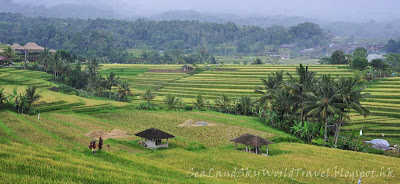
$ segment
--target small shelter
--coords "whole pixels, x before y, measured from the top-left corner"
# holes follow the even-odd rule
[[[188,65],[183,65],[182,68],[182,70],[187,71],[193,70],[193,67],[192,67]]]
[[[246,152],[254,152],[257,154],[262,154],[262,150],[261,147],[265,145],[267,146],[266,151],[266,155],[268,155],[268,145],[274,143],[258,136],[246,133],[246,134],[240,136],[236,138],[231,140],[231,142],[235,142],[235,147],[237,150],[237,143],[245,144],[246,146]],[[250,148],[253,147],[253,149]]]
[[[146,147],[155,149],[160,148],[164,148],[168,147],[168,139],[170,138],[174,138],[175,136],[158,129],[154,128],[150,128],[150,129],[145,130],[136,134],[135,135],[142,138],[141,143],[142,146],[144,146],[143,143],[143,138],[145,139],[145,143],[144,141]],[[166,139],[166,144],[162,144],[162,139]]]

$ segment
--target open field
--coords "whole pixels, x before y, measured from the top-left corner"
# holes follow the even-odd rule
[[[255,117],[240,116],[207,111],[142,111],[133,109],[132,104],[143,103],[142,99],[135,99],[130,103],[118,102],[100,98],[90,99],[48,90],[51,86],[58,86],[48,80],[51,76],[42,72],[24,71],[10,68],[0,69],[0,85],[10,94],[16,85],[20,93],[30,84],[39,86],[43,98],[34,105],[34,110],[42,112],[40,117],[14,113],[9,111],[0,111],[0,183],[233,183],[356,183],[359,177],[354,172],[375,171],[375,177],[363,177],[363,183],[396,183],[400,174],[400,162],[399,158],[327,148],[292,142],[282,142],[274,140],[297,140],[294,137],[263,124]],[[280,69],[293,73],[294,66],[225,66],[232,71],[206,71],[195,75],[185,74],[148,72],[148,70],[177,70],[181,66],[143,65],[103,65],[103,74],[113,71],[120,77],[129,81],[134,86],[134,93],[139,94],[148,87],[154,88],[158,96],[155,100],[160,105],[164,95],[173,91],[190,103],[198,93],[212,100],[224,93],[233,97],[245,94],[255,97],[254,86],[261,85],[259,78]],[[386,132],[388,142],[398,142],[399,118],[396,114],[399,103],[372,95],[364,104],[371,107],[373,114],[367,118],[353,115],[352,121],[342,129],[346,131],[367,126],[366,133],[367,138],[379,137],[380,132]],[[269,147],[270,156],[262,156],[235,150],[235,146],[229,140],[244,133],[252,133],[276,142]],[[177,136],[170,140],[170,148],[157,150],[144,149],[138,144],[139,138],[132,134],[151,127],[158,128]],[[132,135],[121,139],[107,139],[104,151],[92,155],[87,147],[91,139],[83,135],[93,130],[109,131],[117,128]],[[310,66],[317,74],[328,73],[346,75],[352,75],[352,70],[329,66]],[[217,124],[212,127],[177,127],[182,123],[189,119]],[[216,175],[217,171],[233,173],[236,169],[236,176],[208,177],[203,175]],[[248,176],[241,174],[242,168],[261,174]],[[385,170],[386,178],[378,174]],[[382,81],[368,89],[375,89]],[[201,178],[197,172],[205,171]],[[159,90],[160,82],[166,81]],[[238,145],[238,149],[244,149],[243,145]],[[293,175],[288,175],[293,168]]]

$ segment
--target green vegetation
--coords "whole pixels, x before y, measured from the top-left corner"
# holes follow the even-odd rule
[[[275,75],[278,81],[298,80],[295,66],[271,65],[231,65],[221,66],[192,75],[184,73],[163,73],[163,70],[179,70],[180,65],[100,65],[104,76],[109,76],[113,72],[126,82],[120,83],[117,93],[130,97],[129,92],[137,94],[143,98],[137,99],[135,95],[125,100],[131,103],[110,100],[106,97],[102,98],[96,97],[86,98],[64,92],[62,88],[57,92],[48,89],[58,85],[50,81],[53,75],[44,72],[4,68],[0,69],[0,83],[6,95],[12,94],[16,85],[18,93],[24,93],[28,85],[37,86],[36,93],[43,97],[32,104],[32,110],[40,113],[40,119],[35,115],[20,114],[5,110],[0,110],[0,156],[0,178],[6,183],[36,182],[41,183],[51,182],[69,183],[89,182],[100,183],[246,183],[250,182],[295,183],[350,183],[358,180],[357,176],[341,177],[334,177],[335,170],[354,171],[361,172],[391,168],[394,176],[400,175],[398,169],[399,159],[380,155],[346,151],[304,144],[297,138],[267,124],[258,117],[241,116],[210,111],[186,111],[176,108],[179,97],[190,106],[195,102],[209,107],[211,103],[222,112],[237,111],[249,112],[248,106],[263,95],[254,92],[255,87],[263,84],[260,78],[271,77],[278,71],[283,70],[282,75]],[[363,127],[365,134],[361,141],[378,137],[382,131],[390,143],[398,143],[397,125],[400,114],[396,114],[397,104],[395,92],[400,82],[397,78],[388,78],[369,86],[366,91],[372,94],[362,104],[371,110],[371,115],[366,118],[350,112],[352,121],[341,128],[342,134],[347,136]],[[87,146],[91,139],[84,135],[92,130],[105,130],[119,129],[133,134],[151,127],[158,128],[177,136],[170,140],[170,148],[152,151],[141,147],[136,136],[119,139],[106,139],[104,150],[92,155]],[[329,169],[332,175],[325,177],[280,176],[240,177],[200,177],[190,176],[197,171],[204,171],[208,173],[210,169],[233,172],[235,168],[248,168],[253,171],[269,170],[280,171],[300,168],[305,171],[316,172]],[[266,157],[239,151],[228,141],[244,133],[256,134],[275,142],[269,146],[270,156]],[[170,104],[175,111],[160,110],[156,111],[138,110],[137,104],[145,102],[142,95],[147,84],[156,96],[151,102],[160,107],[165,104]],[[353,71],[340,66],[316,65],[309,66],[309,70],[317,72],[316,77],[331,73],[343,76],[353,76]],[[212,127],[177,127],[188,119],[216,124]],[[373,183],[395,183],[397,178],[389,177],[364,177],[362,182]],[[312,125],[308,122],[294,125],[295,135],[302,139]],[[265,112],[265,117],[273,117],[272,113]],[[156,90],[162,80],[165,86]],[[367,152],[383,154],[374,149]],[[202,93],[201,101],[194,101]],[[175,88],[176,94],[167,91]],[[238,149],[244,149],[244,146],[238,145]],[[335,162],[326,162],[335,158]],[[269,88],[279,88],[273,85]],[[311,138],[304,138],[308,142]],[[290,73],[291,77],[285,74]]]

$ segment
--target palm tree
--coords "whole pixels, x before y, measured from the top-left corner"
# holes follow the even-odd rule
[[[127,96],[132,95],[130,88],[130,86],[128,82],[127,81],[123,81],[120,85],[118,91],[119,100],[124,101],[126,102],[127,100]]]
[[[143,95],[143,99],[147,101],[149,104],[151,100],[155,98],[154,92],[153,94],[151,90],[152,89],[147,89],[145,93]]]
[[[199,110],[205,106],[205,101],[202,95],[200,94],[196,97],[196,102],[195,100],[194,105],[198,110],[199,108]]]
[[[283,84],[290,89],[290,93],[297,99],[293,102],[295,106],[300,105],[301,109],[301,116],[302,118],[304,113],[302,109],[305,99],[305,94],[314,90],[314,86],[316,82],[315,76],[317,72],[310,71],[308,70],[308,66],[304,67],[301,63],[300,66],[296,68],[296,74],[297,74],[299,78],[295,78],[289,73],[286,74],[289,76],[289,81]]]
[[[312,117],[322,120],[325,128],[324,133],[324,145],[326,145],[327,137],[327,130],[328,122],[329,118],[331,118],[336,114],[344,118],[349,118],[342,110],[347,106],[342,102],[340,100],[340,95],[338,91],[335,87],[334,79],[329,75],[323,75],[319,84],[319,89],[316,94],[312,92],[306,94],[309,100],[305,102],[302,109],[306,112],[305,116]]]
[[[21,92],[19,95],[15,95],[15,105],[18,113],[21,113],[19,112],[23,113],[25,106],[28,101],[26,95],[22,95]]]
[[[240,113],[241,111],[241,114],[246,115],[251,115],[252,110],[253,106],[253,100],[249,97],[246,95],[242,96],[241,96],[240,100],[239,98],[238,109]]]
[[[58,74],[61,69],[62,59],[59,53],[55,53],[57,54],[54,54],[54,56],[51,61],[52,63],[54,78],[55,81],[58,76]]]
[[[366,93],[362,94],[362,90],[365,89],[365,86],[361,84],[362,78],[362,76],[357,74],[353,77],[336,77],[338,78],[338,82],[336,83],[336,87],[340,96],[340,98],[345,105],[346,105],[346,110],[348,118],[351,108],[362,115],[366,116],[370,113],[369,110],[364,107],[359,102],[363,100],[370,94]],[[334,139],[335,141],[335,145],[337,145],[337,141],[339,136],[340,129],[342,125],[342,121],[338,121],[336,125],[336,130]]]
[[[113,86],[117,86],[119,82],[118,79],[119,81],[119,77],[115,77],[115,73],[113,72],[112,71],[109,75],[108,77],[107,75],[106,87],[109,91],[110,92],[109,97],[109,99],[111,99],[112,93],[111,94],[112,88]]]
[[[228,112],[228,114],[230,110],[231,100],[227,95],[223,94],[223,96],[218,98],[217,97],[216,103],[220,108],[221,112]]]
[[[4,92],[3,93],[4,89],[5,88],[1,88],[0,91],[0,107],[1,109],[5,101],[6,103],[7,99],[7,98]]]
[[[261,79],[262,83],[263,83],[263,87],[257,86],[255,90],[255,92],[261,94],[262,96],[256,101],[260,104],[260,108],[261,108],[265,109],[263,111],[262,117],[265,117],[266,108],[267,109],[269,104],[268,103],[272,98],[272,97],[277,90],[281,88],[281,85],[283,81],[283,71],[278,71],[274,73],[273,73],[265,79]]]
[[[41,60],[38,62],[43,65],[43,67],[47,73],[48,69],[48,68],[51,62],[51,55],[48,49],[46,49],[40,54]]]
[[[37,94],[37,87],[35,86],[28,86],[28,88],[26,90],[26,94],[25,94],[28,104],[28,112],[31,108],[31,105],[35,102],[39,100],[42,96],[41,96],[39,91]]]
[[[176,109],[179,104],[181,103],[181,99],[171,94],[169,94],[165,97],[164,101],[167,105],[168,109]]]
[[[2,54],[7,60],[8,60],[15,57],[15,55],[14,51],[11,47],[7,47]]]

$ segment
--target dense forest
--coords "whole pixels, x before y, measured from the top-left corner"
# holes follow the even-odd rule
[[[307,22],[288,28],[281,26],[272,26],[267,28],[263,28],[255,26],[238,26],[233,23],[210,23],[195,21],[181,21],[177,20],[165,21],[155,21],[140,19],[133,21],[101,19],[90,19],[86,20],[73,18],[59,19],[61,18],[30,17],[26,17],[20,14],[8,13],[0,13],[0,42],[9,44],[16,43],[24,44],[28,42],[35,42],[40,45],[49,48],[70,50],[72,54],[90,57],[95,55],[100,58],[105,57],[112,58],[114,62],[125,62],[128,54],[125,49],[129,48],[152,49],[160,51],[165,51],[171,49],[179,50],[187,54],[193,53],[202,48],[206,48],[209,53],[215,55],[249,53],[254,53],[266,50],[265,45],[271,46],[271,50],[277,49],[280,44],[291,43],[297,43],[297,47],[302,48],[308,48],[321,45],[327,42],[327,33],[322,30],[319,25]]]

